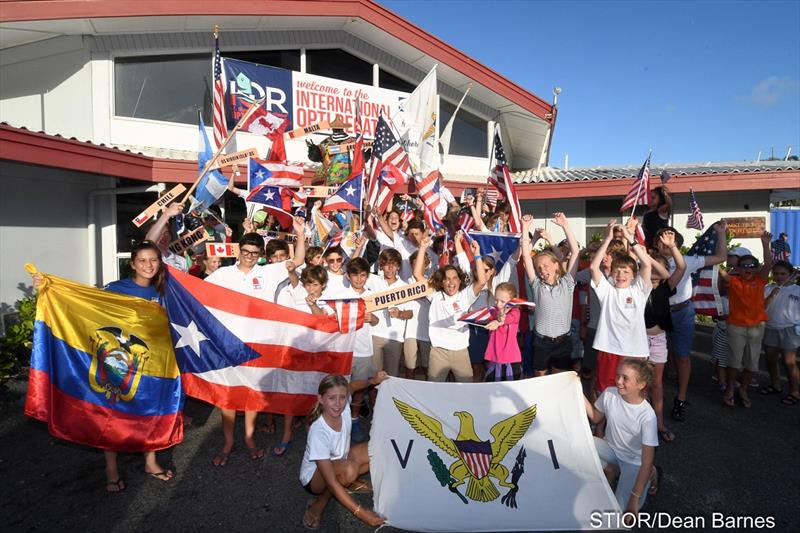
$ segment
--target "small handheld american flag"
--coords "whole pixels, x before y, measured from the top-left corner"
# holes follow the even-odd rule
[[[690,213],[688,217],[686,227],[692,229],[702,231],[704,227],[703,216],[692,189],[690,189]]]
[[[215,148],[218,149],[223,143],[228,133],[224,103],[224,85],[222,73],[222,60],[220,56],[218,27],[214,28],[214,46],[213,71],[214,86],[213,89],[213,133]]]
[[[646,205],[649,200],[650,159],[649,155],[639,172],[637,178],[634,182],[620,209],[621,212],[638,205]]]

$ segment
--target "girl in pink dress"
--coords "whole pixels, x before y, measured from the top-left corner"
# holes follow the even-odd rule
[[[485,326],[490,332],[489,342],[484,357],[487,369],[484,380],[486,382],[519,380],[521,373],[521,354],[517,338],[520,316],[519,308],[507,306],[508,302],[517,297],[517,291],[513,284],[505,282],[498,285],[495,291],[495,306],[489,310],[494,319]]]

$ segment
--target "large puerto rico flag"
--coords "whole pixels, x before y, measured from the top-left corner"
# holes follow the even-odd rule
[[[328,374],[350,375],[355,331],[363,321],[364,305],[362,300],[339,302],[336,315],[318,316],[281,306],[208,283],[200,279],[170,268],[165,299],[176,355],[186,394],[222,408],[249,411],[263,411],[300,416],[307,414],[316,401],[319,381]]]
[[[580,382],[576,374],[571,372],[527,380],[485,384],[437,383],[391,378],[382,383],[379,388],[369,443],[370,471],[374,489],[375,511],[387,518],[387,525],[410,531],[516,531],[610,529],[609,524],[596,518],[603,512],[620,513],[618,503],[605,478],[589,427]]]

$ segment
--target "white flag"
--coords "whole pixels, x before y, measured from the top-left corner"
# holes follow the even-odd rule
[[[391,378],[380,385],[369,446],[375,509],[393,527],[415,531],[496,531],[597,529],[608,525],[597,518],[601,512],[620,513],[617,501],[604,476],[588,424],[580,382],[574,372],[520,381],[479,384],[437,383]]]
[[[434,169],[438,168],[438,125],[437,86],[436,65],[431,70],[407,99],[401,102],[396,117],[395,125],[398,130],[399,140],[408,153],[413,168],[424,176]]]
[[[443,129],[439,140],[441,163],[443,166],[449,154],[450,145],[455,119],[464,101],[471,89],[471,84],[459,102],[448,122]]]

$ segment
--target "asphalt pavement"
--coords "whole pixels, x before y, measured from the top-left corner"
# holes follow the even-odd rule
[[[17,380],[0,389],[0,514],[3,532],[46,531],[91,533],[164,532],[302,532],[301,517],[309,496],[300,486],[297,478],[305,441],[304,431],[300,429],[286,456],[250,460],[240,440],[226,467],[214,467],[210,460],[223,444],[218,411],[189,399],[186,410],[194,419],[181,445],[159,454],[160,464],[173,468],[178,475],[167,483],[144,475],[142,457],[138,454],[121,454],[120,468],[128,489],[123,494],[106,494],[102,452],[51,438],[44,424],[23,416],[25,383]],[[679,518],[694,520],[695,530],[713,531],[715,525],[746,527],[723,529],[756,530],[756,516],[774,524],[773,531],[800,531],[800,490],[798,456],[800,445],[800,406],[789,407],[779,404],[779,395],[763,396],[752,390],[753,408],[723,406],[709,359],[710,340],[706,332],[696,335],[688,421],[668,423],[677,437],[674,443],[661,444],[655,461],[664,468],[660,494],[648,500],[643,512],[659,515],[660,522],[637,530],[671,529],[664,520]],[[320,532],[365,532],[372,531],[333,501],[323,517]],[[258,443],[269,450],[279,441],[279,435],[257,434]],[[676,384],[668,380],[665,386],[665,397],[670,407]],[[369,496],[356,496],[364,506],[373,504]],[[237,418],[237,439],[241,436],[242,417]]]

